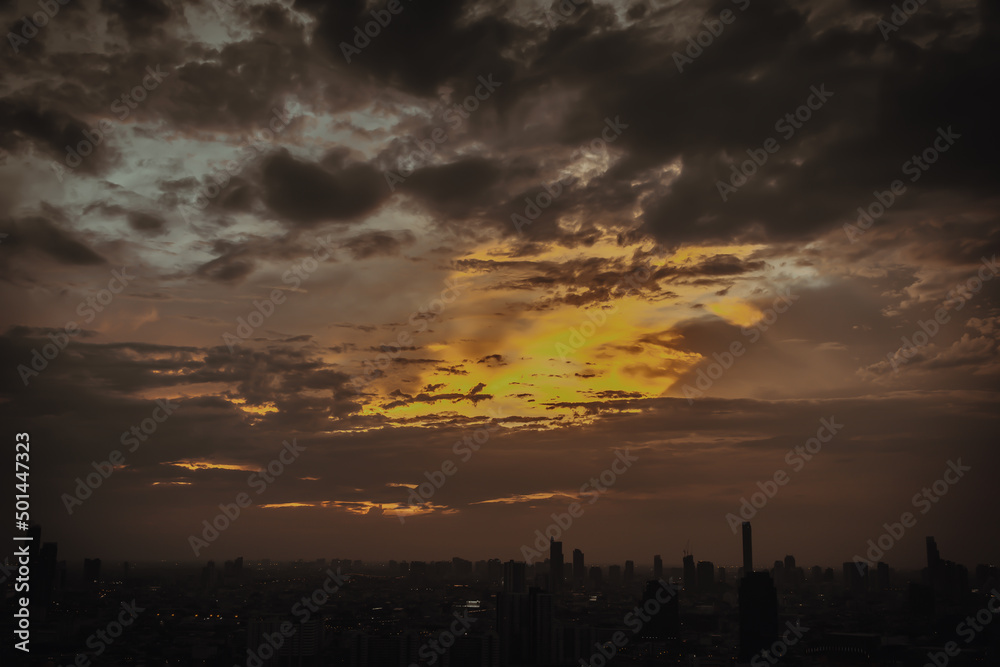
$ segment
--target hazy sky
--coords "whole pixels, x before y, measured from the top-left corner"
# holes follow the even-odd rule
[[[875,1],[595,2],[481,2],[215,2],[72,0],[37,27],[21,20],[41,11],[35,1],[0,3],[6,28],[0,96],[0,351],[0,410],[7,434],[30,432],[32,514],[64,557],[195,559],[189,538],[243,492],[253,501],[197,558],[513,558],[575,500],[584,510],[562,534],[566,554],[580,547],[591,561],[680,562],[683,549],[723,565],[740,561],[739,541],[726,517],[777,473],[783,483],[752,519],[759,565],[793,553],[801,564],[840,565],[909,510],[917,520],[883,558],[895,567],[921,566],[926,535],[935,535],[943,556],[972,566],[999,558],[995,511],[998,374],[998,237],[995,110],[985,98],[997,85],[1000,8],[986,1],[929,1],[907,20]],[[249,477],[293,441],[304,448],[269,484]],[[82,503],[69,500],[81,480],[115,454],[119,465]],[[409,491],[445,466],[444,484],[420,507],[408,504]],[[948,474],[941,498],[916,499],[958,461],[969,471]],[[592,485],[627,449],[631,463]],[[875,214],[859,227],[859,206]]]

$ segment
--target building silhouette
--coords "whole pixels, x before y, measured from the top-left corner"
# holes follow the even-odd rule
[[[677,639],[680,627],[679,614],[679,598],[675,587],[663,593],[663,579],[647,581],[644,591],[641,604],[644,608],[648,600],[655,600],[658,606],[657,614],[650,614],[650,619],[640,630],[640,639],[644,641],[664,641]],[[661,602],[662,598],[669,594],[666,604]]]
[[[744,576],[753,571],[752,550],[752,529],[749,520],[742,523],[743,572]]]
[[[739,584],[739,619],[740,623],[739,636],[739,662],[749,662],[764,649],[770,647],[777,637],[778,617],[777,590],[769,572],[753,572],[752,567],[748,569],[747,564],[752,562],[752,550],[750,526],[749,522],[743,522],[743,551],[745,573]]]
[[[693,555],[689,554],[683,557],[683,585],[686,592],[690,593],[696,590],[697,584],[696,568]]]
[[[697,589],[700,593],[705,594],[712,592],[714,590],[715,568],[713,563],[709,561],[699,561],[696,568],[697,584]]]
[[[564,560],[562,546],[562,542],[556,542],[550,536],[550,569],[551,587],[554,592],[558,592],[562,590],[564,579]]]

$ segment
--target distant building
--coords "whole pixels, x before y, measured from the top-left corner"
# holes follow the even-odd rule
[[[684,590],[690,593],[696,590],[697,584],[696,568],[693,555],[684,555],[683,562],[683,576]]]
[[[562,590],[564,579],[564,559],[562,547],[562,542],[557,542],[550,538],[550,565],[551,585],[553,592],[558,592]]]
[[[739,589],[739,599],[740,641],[739,658],[740,662],[748,662],[765,648],[770,647],[777,637],[778,619],[777,590],[769,573],[765,572],[752,572],[742,578]]]
[[[715,569],[714,563],[707,561],[699,561],[696,568],[697,584],[697,589],[700,593],[705,594],[714,591]]]
[[[526,564],[523,562],[516,562],[511,560],[504,564],[503,579],[503,592],[510,594],[522,594],[526,592]]]

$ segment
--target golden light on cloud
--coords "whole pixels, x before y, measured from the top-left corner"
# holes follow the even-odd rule
[[[394,502],[390,503],[377,503],[369,501],[347,501],[324,500],[318,501],[274,503],[260,505],[260,509],[284,509],[307,508],[336,509],[351,514],[369,516],[413,516],[425,514],[438,513],[449,515],[459,513],[458,509],[442,505],[435,505],[429,502],[421,505],[411,505],[407,503]]]
[[[418,351],[395,353],[393,362],[384,365],[385,375],[370,382],[365,388],[376,396],[361,409],[364,415],[385,417],[405,425],[434,425],[433,420],[448,415],[489,419],[498,413],[542,418],[535,428],[554,427],[556,418],[582,423],[598,418],[594,412],[571,405],[604,400],[650,398],[663,395],[702,356],[685,350],[684,341],[669,332],[680,321],[704,315],[705,310],[692,310],[691,305],[705,294],[705,286],[683,279],[660,285],[650,278],[660,269],[675,269],[662,275],[681,275],[711,260],[743,261],[760,248],[759,244],[684,247],[666,258],[649,254],[655,246],[620,246],[615,235],[607,233],[585,249],[550,246],[522,260],[516,253],[516,240],[484,245],[464,256],[466,270],[450,275],[467,286],[463,293],[437,317],[425,335],[413,338]],[[736,326],[753,325],[763,314],[745,299],[730,296],[706,304],[708,311]],[[546,271],[572,262],[575,270],[608,272],[615,282],[610,284],[581,280],[580,287],[566,281],[534,280]],[[635,255],[640,250],[649,257],[647,268],[637,269]],[[595,258],[607,261],[606,269],[592,263]]]
[[[710,311],[729,323],[741,327],[751,326],[760,320],[763,315],[761,311],[752,304],[742,299],[733,298],[711,303],[707,307]]]
[[[577,496],[564,492],[556,491],[554,492],[541,492],[529,494],[519,494],[498,498],[474,502],[469,504],[497,504],[495,503],[505,504],[528,503],[540,500],[547,500],[556,497],[563,497],[571,499]]]
[[[202,470],[234,470],[254,472],[258,470],[260,466],[252,466],[244,464],[231,464],[217,463],[209,461],[185,460],[166,463],[171,465],[195,471]]]

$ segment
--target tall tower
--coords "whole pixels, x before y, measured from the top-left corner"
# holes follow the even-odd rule
[[[933,569],[940,564],[941,559],[937,545],[934,537],[928,536],[926,539],[927,563],[928,568]]]
[[[579,549],[574,549],[573,554],[573,577],[575,585],[582,586],[584,583],[586,578],[584,558],[583,552]]]
[[[663,574],[663,566],[662,559],[660,555],[654,555],[653,568],[653,573],[654,579],[658,580],[662,578]]]
[[[744,571],[739,587],[739,615],[740,627],[739,634],[740,642],[738,658],[740,662],[749,662],[764,649],[772,645],[777,636],[778,612],[777,590],[770,574],[766,571],[754,572],[752,558],[752,539],[750,522],[742,522]]]
[[[504,564],[503,579],[503,592],[509,594],[522,594],[526,592],[526,564],[523,562],[516,562],[511,560]]]
[[[752,544],[752,532],[751,525],[749,521],[742,522],[743,568],[743,575],[746,576],[753,571]]]
[[[692,554],[688,554],[683,557],[683,586],[686,593],[691,594],[697,589],[696,568],[694,558]]]
[[[564,560],[562,546],[562,542],[556,542],[550,536],[550,570],[552,590],[557,593],[562,590],[564,579]]]

